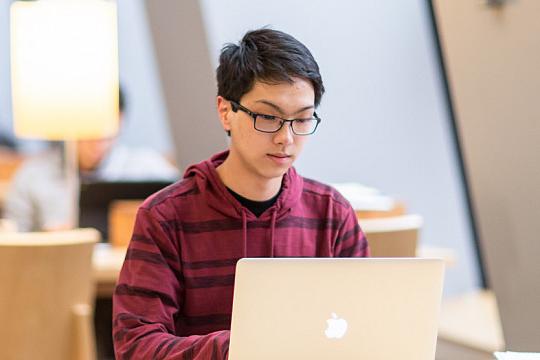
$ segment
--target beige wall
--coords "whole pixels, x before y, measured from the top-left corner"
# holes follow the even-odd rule
[[[509,1],[502,7],[488,7],[485,0],[434,0],[434,4],[464,156],[470,183],[489,280],[497,295],[507,345],[510,350],[540,350],[540,20],[540,0],[521,0]]]
[[[227,147],[226,134],[220,127],[216,111],[215,98],[217,91],[214,75],[214,71],[210,62],[205,29],[198,0],[169,0],[151,1],[147,0],[146,4],[149,23],[152,35],[169,122],[176,151],[176,159],[180,167],[184,169],[191,164],[198,163],[218,151],[222,151]]]

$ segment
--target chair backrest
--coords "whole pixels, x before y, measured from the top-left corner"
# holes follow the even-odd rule
[[[419,235],[419,231],[423,222],[421,215],[408,215],[375,219],[368,219],[360,220],[360,225],[368,240],[371,252],[371,256],[376,257],[415,257],[416,253]]]
[[[91,318],[94,293],[94,286],[92,272],[92,253],[94,245],[100,238],[99,232],[93,229],[77,229],[72,231],[28,233],[0,233],[0,318],[2,322],[0,329],[0,359],[6,360],[17,359],[91,359],[95,357],[95,351],[91,326]]]
[[[130,241],[132,234],[138,209],[143,202],[143,200],[115,200],[110,204],[108,215],[108,229],[109,241],[112,246],[121,247],[127,247]]]

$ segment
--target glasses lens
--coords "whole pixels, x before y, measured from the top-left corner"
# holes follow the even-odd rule
[[[303,135],[310,134],[314,132],[317,126],[317,119],[313,118],[309,119],[300,119],[296,120],[292,123],[293,129],[293,130],[296,134]]]
[[[280,127],[281,126],[281,122],[278,118],[271,116],[262,115],[258,115],[256,118],[255,124],[255,128],[260,131],[267,132],[273,132],[277,131]]]
[[[256,118],[255,125],[255,129],[264,132],[277,132],[281,128],[282,120],[276,117],[269,115],[263,115],[259,114]],[[307,135],[312,134],[315,130],[318,124],[318,120],[315,118],[311,118],[309,119],[297,119],[292,122],[293,132],[299,135]]]

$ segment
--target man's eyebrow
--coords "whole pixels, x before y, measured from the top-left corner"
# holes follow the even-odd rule
[[[261,103],[269,106],[273,108],[281,114],[283,115],[286,113],[285,112],[282,108],[275,104],[267,100],[261,99],[262,100],[257,100],[256,103]],[[310,109],[313,109],[314,107],[313,105],[309,105],[309,106],[302,107],[302,108],[298,110],[292,115],[297,114]]]

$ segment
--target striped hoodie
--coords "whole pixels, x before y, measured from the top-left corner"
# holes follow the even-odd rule
[[[361,257],[369,255],[368,245],[350,205],[339,193],[330,187],[298,175],[293,167],[284,175],[281,192],[275,204],[257,218],[231,195],[219,178],[215,168],[226,159],[228,152],[222,152],[208,160],[188,168],[182,180],[149,197],[138,210],[133,234],[113,298],[113,337],[117,359],[227,359],[236,261],[244,257]]]

